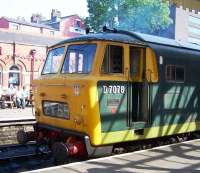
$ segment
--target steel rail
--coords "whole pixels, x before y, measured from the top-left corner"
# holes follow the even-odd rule
[[[4,160],[16,158],[32,156],[39,154],[47,154],[51,151],[49,151],[47,146],[37,146],[36,143],[32,142],[25,145],[15,144],[0,146],[0,160]]]

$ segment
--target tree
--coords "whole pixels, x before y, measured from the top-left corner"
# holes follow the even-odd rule
[[[169,16],[170,12],[169,7],[169,2],[161,0],[87,0],[89,12],[89,16],[86,20],[86,24],[90,27],[95,31],[100,31],[104,25],[105,25],[111,28],[117,28],[148,33],[150,33],[157,30],[166,28],[172,21]]]

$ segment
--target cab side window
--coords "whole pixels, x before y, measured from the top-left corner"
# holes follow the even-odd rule
[[[140,64],[141,58],[140,60],[141,56],[141,52],[142,50],[140,48],[130,47],[130,53],[129,51],[130,55],[129,54],[130,58],[130,70],[131,76],[136,77],[140,75]]]
[[[144,62],[143,58],[144,50],[142,48],[134,47],[131,46],[130,49],[129,53],[130,61],[130,74],[134,81],[141,81],[142,79],[142,68],[144,68],[143,65],[143,60]]]
[[[171,82],[184,82],[185,80],[185,68],[184,66],[176,65],[166,65],[165,70],[166,68],[165,73],[166,81]]]
[[[106,49],[103,62],[101,69],[101,72],[104,73],[123,73],[123,47],[119,46],[109,45],[106,48]]]

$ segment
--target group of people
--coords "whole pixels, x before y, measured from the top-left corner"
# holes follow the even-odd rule
[[[17,108],[20,108],[24,109],[26,105],[26,101],[29,97],[29,89],[28,91],[24,85],[23,88],[20,88],[11,84],[10,83],[9,89],[8,87],[7,94],[8,96],[12,97],[12,98],[15,103]]]

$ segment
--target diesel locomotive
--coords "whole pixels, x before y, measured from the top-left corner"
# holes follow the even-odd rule
[[[131,32],[120,30],[111,30],[104,28],[103,32],[94,34],[89,34],[68,39],[50,47],[46,59],[40,78],[34,81],[33,88],[36,123],[34,134],[28,136],[28,132],[24,133],[20,132],[18,138],[21,143],[27,141],[32,135],[39,141],[46,141],[49,145],[56,159],[61,161],[67,159],[72,156],[96,156],[112,152],[113,145],[133,141],[153,139],[171,135],[192,132],[200,130],[200,45],[189,43],[138,33]]]

